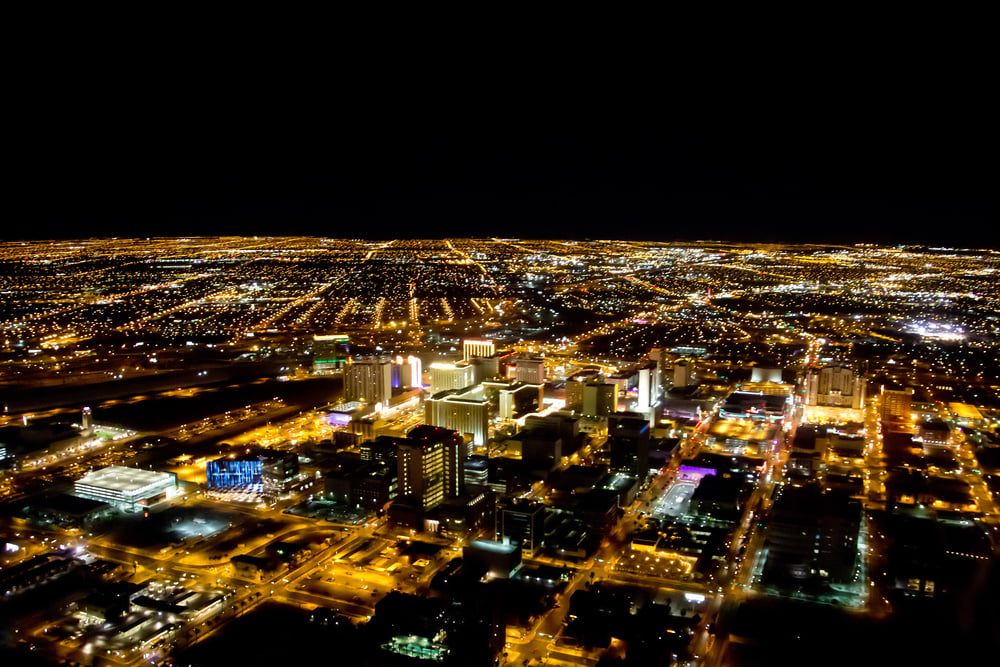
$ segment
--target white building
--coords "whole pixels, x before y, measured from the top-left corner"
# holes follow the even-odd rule
[[[370,403],[380,403],[387,406],[392,396],[392,368],[389,360],[364,360],[351,363],[344,370],[344,396],[347,401],[360,400]]]
[[[399,369],[400,385],[415,388],[421,388],[423,383],[422,376],[422,363],[420,358],[413,355],[409,355],[404,359],[401,355],[397,355],[394,362]]]
[[[92,411],[90,407],[83,407],[81,414],[81,434],[88,437],[93,435],[93,424]]]
[[[864,408],[866,397],[866,387],[865,380],[857,375],[850,369],[836,366],[830,366],[817,370],[810,370],[806,376],[806,406],[826,406],[857,409]]]
[[[519,382],[534,384],[545,384],[545,363],[543,359],[517,359],[516,364],[515,379]]]
[[[475,383],[475,367],[465,362],[451,363],[438,362],[430,364],[431,384],[430,394],[452,389],[463,389]]]
[[[176,476],[172,473],[159,472],[119,466],[111,466],[100,470],[93,471],[74,483],[74,495],[104,502],[126,511],[139,511],[174,497],[177,492]]]
[[[649,363],[638,370],[638,392],[636,410],[649,418],[651,409],[658,403],[661,396],[661,385],[659,368],[656,363]]]
[[[481,385],[463,390],[448,390],[435,394],[425,401],[425,424],[453,430],[469,438],[474,446],[483,446],[487,445],[490,405],[489,400],[485,397]]]
[[[673,371],[673,386],[678,388],[682,387],[686,387],[692,383],[692,370],[690,362],[686,360],[679,360],[674,364]]]
[[[463,360],[468,361],[473,357],[489,357],[495,355],[495,341],[488,339],[481,340],[471,339],[463,340]]]

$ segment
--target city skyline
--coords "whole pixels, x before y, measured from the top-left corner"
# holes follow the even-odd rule
[[[496,237],[370,240],[292,235],[0,241],[0,660],[15,665],[75,663],[92,667],[272,665],[288,660],[339,658],[366,667],[599,665],[703,667],[860,661],[879,663],[980,656],[994,649],[1000,548],[1000,284],[1000,251],[906,245],[664,242]]]
[[[5,221],[0,230],[0,665],[20,667],[277,667],[294,664],[376,667],[711,667],[984,664],[1000,653],[1000,133],[995,113],[993,37],[979,36],[975,16],[922,28],[904,10],[885,25],[837,6],[817,20],[795,11],[768,18],[769,31],[741,21],[730,31],[720,11],[706,22],[599,14],[593,28],[565,10],[554,25],[505,5],[484,18],[452,10],[430,29],[379,7],[378,19],[297,16],[287,26],[273,10],[259,29],[240,8],[215,25],[204,11],[119,12],[95,27],[50,7],[37,23],[18,21],[6,85]]]

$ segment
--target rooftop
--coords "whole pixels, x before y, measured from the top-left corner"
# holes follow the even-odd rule
[[[469,543],[469,547],[481,550],[507,554],[512,553],[518,549],[518,545],[514,544],[505,544],[501,542],[482,540],[475,540]]]
[[[155,484],[166,482],[173,479],[173,474],[119,466],[110,466],[100,470],[92,471],[76,482],[80,484],[85,484],[110,489],[127,493],[138,491]]]

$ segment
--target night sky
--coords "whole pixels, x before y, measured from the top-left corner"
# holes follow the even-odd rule
[[[805,71],[763,85],[752,71],[739,82],[685,87],[668,79],[647,79],[640,95],[632,84],[605,89],[596,84],[569,97],[551,93],[543,75],[526,82],[513,77],[470,88],[460,77],[427,83],[416,70],[387,81],[304,76],[278,86],[214,69],[188,81],[162,65],[155,75],[144,72],[141,84],[125,76],[97,78],[79,69],[48,85],[36,81],[30,94],[18,97],[13,176],[9,178],[7,238],[58,238],[95,236],[278,235],[298,234],[358,238],[485,236],[675,240],[708,239],[757,241],[922,243],[966,247],[1000,247],[997,158],[1000,142],[983,83],[913,73],[901,82],[897,72],[831,81],[815,74],[810,86],[802,82]]]

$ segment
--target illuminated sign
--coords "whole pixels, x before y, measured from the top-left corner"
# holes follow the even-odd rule
[[[327,423],[331,425],[349,425],[352,419],[351,414],[347,413],[334,412],[326,416]]]
[[[685,480],[699,480],[706,476],[714,476],[718,473],[715,469],[709,468],[681,465],[678,472],[678,479]]]

